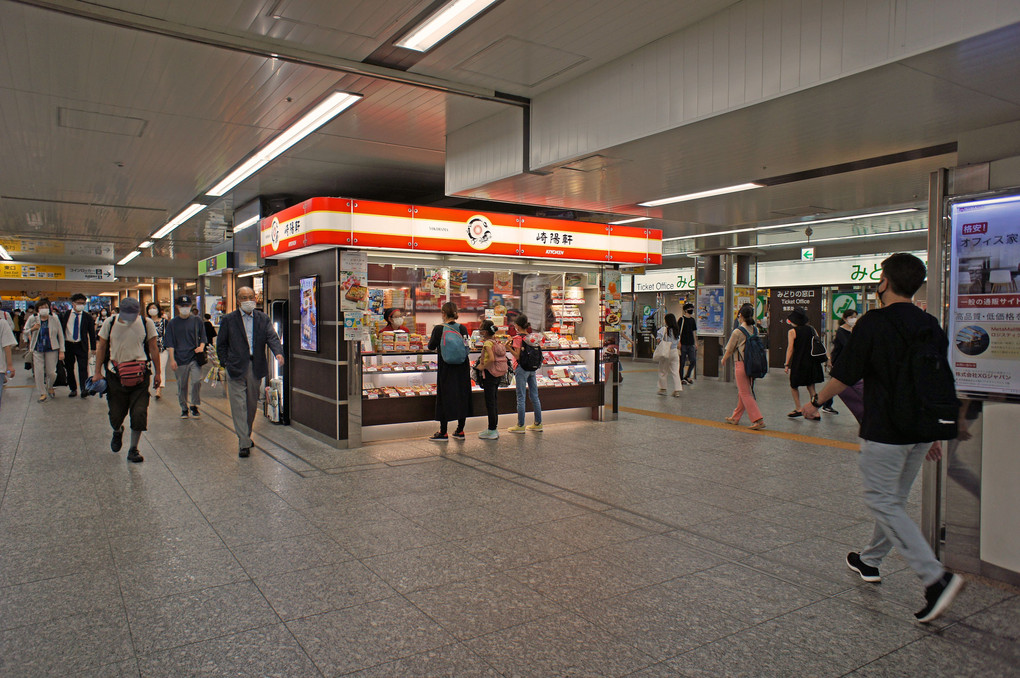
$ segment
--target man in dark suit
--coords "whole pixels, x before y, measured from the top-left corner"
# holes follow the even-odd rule
[[[284,364],[283,347],[268,315],[256,309],[255,292],[251,287],[240,287],[235,295],[239,309],[222,317],[216,341],[217,354],[221,365],[227,371],[227,388],[234,428],[239,442],[239,457],[248,457],[252,446],[251,432],[256,413],[261,382],[268,374],[266,347],[271,350],[280,366]]]
[[[65,352],[64,365],[66,369],[68,386],[70,390],[69,397],[78,396],[78,381],[84,386],[88,376],[89,356],[95,352],[97,344],[95,322],[91,314],[86,311],[86,298],[84,294],[77,293],[72,296],[72,310],[60,315],[60,320],[65,334]],[[80,398],[85,398],[86,394],[83,387]],[[75,373],[74,364],[77,363],[77,380]]]

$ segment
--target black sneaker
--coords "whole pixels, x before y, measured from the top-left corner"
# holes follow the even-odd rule
[[[965,581],[961,576],[946,572],[938,581],[926,588],[925,592],[926,604],[924,608],[915,614],[915,618],[921,623],[929,623],[942,615],[965,585]]]
[[[185,408],[181,410],[180,418],[183,419],[188,419],[189,417],[187,408]]]
[[[830,414],[837,415],[839,414],[839,412],[830,406],[823,406],[821,409],[822,411]]]
[[[430,440],[440,442],[448,442],[449,438],[448,438],[447,434],[436,432],[428,439]]]
[[[195,406],[191,406],[190,409],[191,416],[195,418],[199,418],[200,416],[199,409]]]
[[[452,435],[453,438],[457,440],[461,440],[462,441],[466,439],[465,433],[462,431],[455,431]]]
[[[77,396],[78,394],[78,392],[74,390],[71,390],[69,394],[68,398],[73,398]]]
[[[144,461],[144,457],[140,454],[136,448],[131,448],[127,455],[127,461],[134,463],[140,463]]]
[[[80,398],[83,399],[87,398],[88,397],[88,393],[84,391],[83,390],[80,394]]]
[[[239,455],[238,453],[239,458],[246,458],[250,456],[250,448],[239,448]]]
[[[863,563],[858,552],[849,552],[846,558],[846,562],[849,568],[859,574],[862,580],[872,583],[881,583],[881,577],[879,569]]]
[[[113,431],[110,445],[112,452],[117,453],[122,449],[123,428]]]

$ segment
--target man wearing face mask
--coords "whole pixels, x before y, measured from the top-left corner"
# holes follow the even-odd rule
[[[204,324],[200,318],[192,314],[193,300],[189,295],[181,295],[176,300],[177,316],[168,323],[164,337],[164,346],[168,352],[169,368],[174,371],[178,386],[178,396],[182,419],[187,419],[189,415],[189,384],[190,386],[190,415],[197,419],[200,415],[198,407],[201,403],[202,364],[207,341]]]
[[[70,398],[78,395],[78,381],[84,386],[88,374],[88,366],[89,356],[96,351],[96,338],[95,323],[91,315],[86,312],[86,298],[84,294],[76,293],[71,297],[72,309],[59,316],[65,337],[65,365]],[[81,398],[86,398],[86,392],[82,389]],[[77,380],[75,372],[75,363],[77,363]]]
[[[283,347],[268,315],[256,309],[255,292],[251,287],[241,287],[236,292],[237,310],[222,317],[216,342],[217,354],[221,365],[226,369],[228,393],[233,423],[239,446],[239,458],[249,457],[253,443],[251,436],[262,380],[268,376],[266,353],[267,347],[271,350],[280,366],[284,364]]]
[[[854,325],[851,337],[832,368],[830,381],[803,411],[805,417],[816,416],[819,401],[830,398],[863,379],[864,411],[860,431],[862,442],[858,463],[864,488],[865,502],[876,520],[870,543],[864,550],[847,554],[846,564],[866,582],[881,582],[880,565],[894,545],[925,585],[925,606],[914,616],[920,623],[928,623],[942,615],[964,585],[962,577],[946,571],[905,508],[910,490],[923,461],[941,459],[941,443],[931,432],[921,433],[915,426],[925,415],[917,408],[910,417],[903,414],[912,402],[930,404],[910,380],[912,373],[902,369],[915,351],[920,355],[948,355],[948,339],[936,319],[913,304],[911,299],[924,282],[927,273],[923,262],[911,254],[897,253],[884,260],[877,294],[881,308],[868,312]],[[932,373],[947,372],[951,381],[949,366],[925,366]],[[939,412],[938,424],[952,424],[956,422]],[[958,401],[950,408],[959,409]]]
[[[149,384],[151,376],[156,388],[161,387],[161,372],[156,330],[152,318],[140,317],[140,304],[139,299],[128,297],[121,302],[119,312],[105,321],[99,331],[96,367],[92,378],[94,383],[102,380],[102,369],[105,364],[109,421],[113,430],[110,449],[116,454],[122,447],[125,418],[130,414],[131,437],[127,461],[137,463],[145,461],[138,448],[143,433],[147,428],[147,411],[149,403]]]

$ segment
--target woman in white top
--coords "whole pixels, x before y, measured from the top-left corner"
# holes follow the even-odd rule
[[[732,332],[726,346],[722,361],[723,366],[731,357],[735,357],[734,372],[738,390],[738,403],[731,416],[725,419],[728,423],[737,425],[746,411],[752,423],[750,428],[756,430],[765,429],[765,423],[751,388],[751,381],[745,371],[743,362],[747,337],[746,332],[753,335],[756,331],[754,320],[754,307],[748,304],[740,309],[739,317],[741,325]]]
[[[678,343],[680,339],[680,329],[674,314],[670,313],[665,315],[665,325],[659,329],[656,336],[659,343],[667,343],[665,358],[658,360],[658,395],[667,395],[667,379],[671,376],[674,387],[672,394],[675,398],[680,396],[683,388],[679,371],[679,358]]]

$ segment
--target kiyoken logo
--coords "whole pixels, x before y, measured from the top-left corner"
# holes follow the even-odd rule
[[[474,215],[467,221],[467,240],[469,244],[473,249],[481,251],[489,248],[493,241],[492,225],[490,220],[483,215]]]
[[[278,218],[274,217],[272,222],[270,235],[271,237],[271,244],[274,251],[278,250],[280,238],[279,237],[279,222]]]

